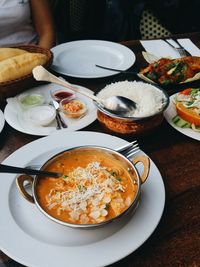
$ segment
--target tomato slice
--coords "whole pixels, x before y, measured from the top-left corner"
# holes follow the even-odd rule
[[[180,92],[180,94],[189,95],[192,90],[192,88],[188,88]]]

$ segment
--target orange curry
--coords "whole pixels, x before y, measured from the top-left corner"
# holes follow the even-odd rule
[[[45,170],[59,172],[63,174],[61,178],[47,178],[39,177],[36,192],[39,203],[43,210],[55,218],[65,222],[79,224],[94,224],[106,221],[117,216],[127,209],[132,203],[138,190],[138,185],[136,179],[134,180],[126,164],[119,160],[115,156],[101,150],[85,149],[69,151],[58,157],[53,161],[49,163]]]

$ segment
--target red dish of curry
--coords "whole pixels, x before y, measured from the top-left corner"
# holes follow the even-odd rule
[[[188,79],[194,77],[195,75],[196,74],[200,72],[200,57],[190,56],[188,57],[184,57],[176,59],[162,58],[155,62],[151,64],[147,67],[141,70],[140,73],[147,77],[149,79],[159,84],[165,85],[178,83],[183,82]]]

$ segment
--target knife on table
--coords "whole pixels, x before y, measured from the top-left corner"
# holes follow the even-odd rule
[[[56,112],[56,118],[58,130],[59,129],[63,128],[61,127],[65,128],[69,128],[68,127],[66,123],[62,117],[61,116],[59,112],[59,104],[55,101],[54,100],[49,103],[55,108]]]
[[[64,120],[61,116],[59,112],[59,104],[55,101],[53,99],[53,104],[56,110],[57,116],[60,122],[62,127],[64,128],[68,128],[68,126]]]

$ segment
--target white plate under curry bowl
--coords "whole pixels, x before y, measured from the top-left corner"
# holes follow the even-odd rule
[[[151,159],[150,174],[142,189],[141,200],[135,214],[128,220],[115,221],[101,228],[89,230],[77,229],[73,229],[53,222],[40,212],[36,205],[30,203],[21,196],[17,189],[15,182],[16,174],[0,174],[0,193],[1,197],[0,206],[1,213],[0,228],[0,249],[9,256],[15,260],[26,266],[33,267],[45,267],[66,266],[75,267],[79,266],[84,267],[97,267],[109,265],[125,257],[134,251],[148,239],[155,229],[159,222],[163,212],[165,201],[165,191],[163,181],[160,172]],[[71,132],[61,131],[47,137],[41,138],[22,147],[9,156],[3,163],[10,165],[22,166],[42,164],[54,154],[71,147],[83,145],[96,145],[103,146],[115,149],[127,143],[128,142],[117,137],[105,134],[93,132]],[[139,163],[137,171],[142,172],[142,167]],[[144,154],[142,151],[138,153]]]

